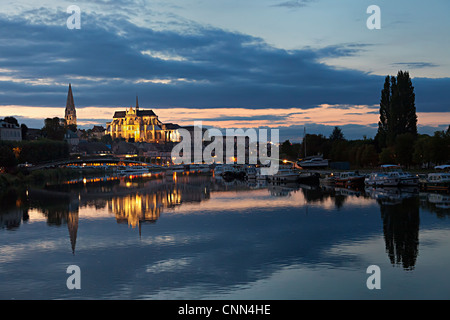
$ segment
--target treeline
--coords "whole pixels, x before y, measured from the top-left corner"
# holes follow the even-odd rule
[[[0,167],[4,167],[7,168],[16,166],[17,164],[26,163],[30,163],[34,164],[53,160],[66,158],[69,157],[69,146],[66,142],[46,139],[40,139],[42,140],[28,141],[0,141]]]
[[[280,150],[281,156],[293,160],[310,155],[322,154],[326,158],[339,162],[348,162],[355,167],[370,167],[382,164],[396,164],[408,167],[413,165],[420,166],[427,166],[441,164],[445,164],[450,161],[450,124],[446,131],[436,131],[434,135],[418,134],[414,87],[408,72],[399,71],[396,76],[387,76],[381,93],[380,104],[380,115],[377,134],[374,139],[368,139],[348,141],[344,138],[342,130],[336,126],[329,138],[322,135],[307,135],[301,144],[293,145],[288,141],[283,143]]]
[[[64,136],[67,130],[72,128],[64,125],[60,118],[45,118],[45,125],[40,131],[41,137],[37,140],[27,140],[27,136],[28,128],[22,124],[22,141],[0,141],[0,170],[10,170],[20,164],[26,164],[24,163],[34,164],[68,158],[70,150],[68,143],[64,140]],[[13,117],[7,117],[3,120],[18,126],[18,121]]]
[[[398,164],[406,167],[415,166],[425,166],[429,167],[432,165],[445,164],[450,158],[450,127],[445,131],[436,131],[434,135],[420,134],[414,140],[409,134],[404,134],[398,135],[393,143],[387,147],[380,147],[375,139],[347,140],[343,136],[342,131],[339,127],[335,127],[332,135],[329,138],[321,134],[307,134],[305,138],[306,146],[306,155],[320,155],[334,162],[349,162],[352,166],[361,168],[368,167],[374,167],[384,164]],[[305,157],[305,143],[292,143],[288,140],[281,144],[280,149],[280,158],[295,161]]]

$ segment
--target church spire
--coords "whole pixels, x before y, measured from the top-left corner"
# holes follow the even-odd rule
[[[138,95],[136,95],[136,111],[140,110],[139,109],[138,96]]]
[[[66,125],[76,125],[76,112],[73,95],[71,85],[69,82],[69,86],[66,104],[65,115],[65,119]]]

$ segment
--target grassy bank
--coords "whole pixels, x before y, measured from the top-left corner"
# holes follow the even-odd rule
[[[47,169],[32,171],[22,170],[12,173],[6,173],[0,174],[0,193],[5,190],[11,188],[18,186],[23,186],[44,187],[48,183],[55,184],[82,177],[87,177],[104,173],[104,170],[98,169],[82,172],[75,170],[64,168],[56,168],[54,169]]]

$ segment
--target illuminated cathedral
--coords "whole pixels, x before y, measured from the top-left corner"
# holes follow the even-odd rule
[[[159,120],[157,115],[151,110],[139,110],[138,98],[136,96],[136,108],[131,107],[123,111],[116,111],[113,117],[113,121],[107,123],[106,134],[109,134],[113,140],[118,138],[122,138],[128,141],[140,142],[157,143],[176,142],[180,141],[180,136],[178,130],[179,126],[171,123],[164,124]]]

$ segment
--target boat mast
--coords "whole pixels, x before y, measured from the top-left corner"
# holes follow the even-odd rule
[[[304,147],[304,158],[306,158],[306,125],[304,128],[304,137],[303,141]]]

